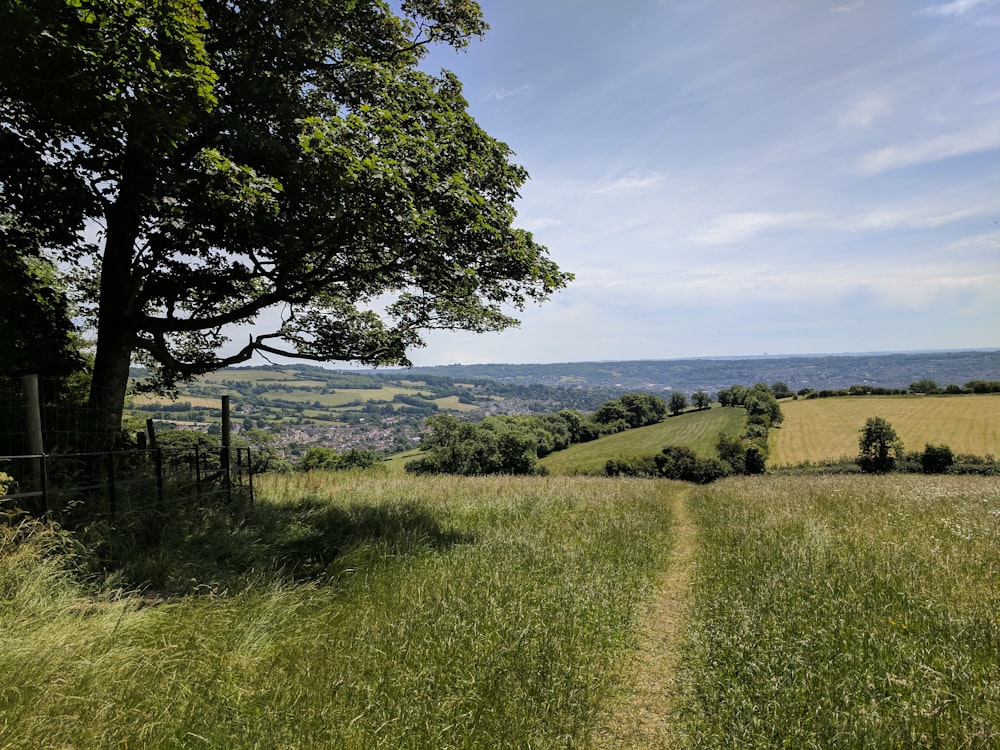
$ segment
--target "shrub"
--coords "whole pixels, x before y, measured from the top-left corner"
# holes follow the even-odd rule
[[[953,451],[946,445],[935,446],[930,444],[927,444],[920,458],[921,467],[923,472],[929,474],[938,474],[945,473],[955,463]]]

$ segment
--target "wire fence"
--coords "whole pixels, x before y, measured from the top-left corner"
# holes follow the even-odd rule
[[[101,518],[110,518],[190,498],[232,501],[236,497],[254,499],[250,448],[202,445],[181,448],[157,447],[155,435],[142,432],[126,450],[95,452],[86,449],[99,434],[95,425],[100,425],[99,413],[83,404],[79,393],[72,394],[63,380],[37,377],[37,386],[20,379],[0,378],[0,511],[16,508],[37,515],[49,514],[65,524],[77,524]]]
[[[0,456],[0,509],[16,508],[37,516],[48,515],[58,518],[64,525],[75,525],[103,518],[113,518],[175,502],[181,499],[215,499],[231,502],[236,498],[254,500],[250,448],[207,448],[196,446],[191,449],[152,449],[91,453],[77,453]]]

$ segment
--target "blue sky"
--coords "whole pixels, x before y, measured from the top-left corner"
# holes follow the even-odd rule
[[[463,82],[471,112],[490,134],[508,143],[531,175],[518,204],[519,220],[577,280],[552,300],[521,315],[522,327],[499,334],[433,333],[412,358],[415,364],[566,361],[1000,347],[1000,0],[752,0],[482,0],[490,31],[465,51],[436,50],[427,66],[453,70]]]

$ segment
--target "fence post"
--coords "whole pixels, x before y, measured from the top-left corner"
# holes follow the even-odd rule
[[[250,504],[252,507],[255,501],[254,494],[252,458],[251,449],[248,445],[246,450],[247,454],[247,470]]]
[[[222,443],[221,456],[221,460],[223,476],[223,480],[227,495],[227,501],[232,502],[231,455],[231,429],[230,406],[230,395],[221,395],[222,420],[221,429],[221,439]]]
[[[164,503],[164,485],[163,466],[162,449],[154,446],[152,450],[153,452],[156,475],[157,487],[157,499],[159,504]]]
[[[194,447],[195,468],[196,490],[196,494],[200,499],[201,493],[201,469],[199,445],[197,443]]]
[[[27,375],[22,377],[22,399],[27,440],[27,453],[34,455],[44,455],[44,448],[40,410],[40,403],[38,381],[38,375]],[[42,477],[44,473],[43,467],[34,461],[29,464],[34,468],[31,472],[31,477],[35,484],[41,486],[43,482]],[[47,497],[42,498],[46,511],[48,506]]]
[[[113,451],[107,454],[108,467],[107,465],[109,482],[108,485],[109,511],[111,517],[115,518],[117,510],[116,483],[116,478],[115,455]]]

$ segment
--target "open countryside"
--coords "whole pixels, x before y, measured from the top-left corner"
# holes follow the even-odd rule
[[[652,454],[659,452],[666,444],[688,447],[703,456],[715,456],[715,444],[720,434],[737,435],[741,431],[744,420],[744,410],[718,407],[710,410],[686,412],[666,419],[659,424],[628,430],[590,442],[576,444],[543,458],[540,463],[552,474],[603,474],[605,465],[609,459]]]
[[[72,537],[41,524],[0,527],[0,681],[4,686],[0,745],[6,748],[143,746],[404,748],[481,747],[588,748],[995,747],[1000,738],[1000,481],[995,477],[866,476],[729,478],[703,488],[676,482],[576,477],[415,477],[384,473],[317,473],[262,476],[256,506],[231,517],[221,512],[177,516],[154,550],[124,539],[116,541],[117,572],[102,571]],[[671,613],[657,609],[664,596],[672,603]]]
[[[818,399],[781,400],[785,420],[779,428],[771,431],[771,465],[778,466],[852,458],[858,453],[858,433],[868,417],[878,416],[887,419],[896,430],[907,451],[922,451],[926,444],[946,444],[956,453],[1000,456],[1000,394],[966,394],[961,396],[939,395],[878,396],[841,397]]]

